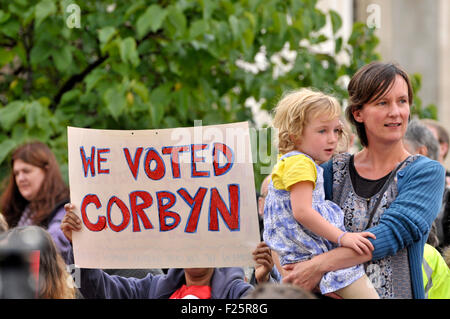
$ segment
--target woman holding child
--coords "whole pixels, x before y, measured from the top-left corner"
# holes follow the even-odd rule
[[[354,125],[363,149],[359,152],[353,155],[347,153],[336,155],[329,161],[322,164],[326,197],[341,207],[344,213],[344,224],[347,232],[369,232],[375,236],[366,238],[373,244],[374,250],[360,254],[353,249],[342,246],[330,250],[305,261],[284,266],[288,272],[283,281],[293,283],[310,290],[317,286],[323,276],[328,272],[363,264],[367,275],[381,298],[424,298],[421,264],[423,257],[423,249],[432,223],[439,211],[445,182],[445,170],[439,163],[420,155],[410,155],[403,145],[403,139],[410,116],[410,107],[413,101],[413,92],[408,75],[396,64],[374,62],[363,67],[354,75],[348,86],[349,98],[349,105],[346,110],[347,119]]]

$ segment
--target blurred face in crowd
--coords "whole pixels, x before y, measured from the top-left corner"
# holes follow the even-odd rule
[[[445,158],[444,157],[444,156],[447,152],[449,147],[447,143],[440,142],[439,136],[439,132],[438,131],[435,127],[431,125],[427,125],[427,126],[433,134],[434,136],[439,142],[440,149],[439,150],[439,159],[438,157],[439,162],[443,163]]]
[[[39,193],[40,189],[45,177],[45,172],[42,168],[29,164],[25,162],[20,159],[16,159],[13,164],[13,172],[14,176],[18,189],[21,194],[26,200],[31,201],[36,198],[37,194]]]
[[[187,286],[196,285],[210,285],[210,281],[214,272],[214,268],[184,268],[186,283]]]

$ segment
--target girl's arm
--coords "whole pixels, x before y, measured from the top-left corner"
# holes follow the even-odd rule
[[[339,238],[344,232],[330,223],[322,216],[318,212],[312,208],[312,203],[313,183],[310,181],[302,181],[291,186],[290,191],[290,199],[294,218],[301,224],[314,233],[332,242],[337,243]]]
[[[283,282],[297,285],[308,290],[313,290],[319,283],[321,279],[326,272],[349,267],[363,263],[372,259],[371,250],[366,249],[364,253],[358,253],[353,249],[345,247],[340,247],[316,256],[309,260],[298,263],[283,266]],[[316,234],[325,238],[333,242],[337,242],[337,238],[343,234],[343,231],[332,225],[316,211],[312,207],[312,194],[313,186],[312,182],[300,182],[293,185],[290,189],[292,210],[295,219],[304,226]]]
[[[368,253],[375,248],[366,237],[375,237],[374,235],[368,232],[356,233],[345,233],[340,229],[328,222],[325,218],[312,208],[312,201],[313,183],[310,181],[302,181],[292,185],[290,189],[290,199],[294,218],[301,224],[314,233],[334,243],[339,243],[343,246],[345,246],[353,249],[360,254]]]

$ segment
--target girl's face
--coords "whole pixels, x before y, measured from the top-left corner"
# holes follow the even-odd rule
[[[26,200],[31,201],[35,198],[39,192],[45,177],[45,172],[42,168],[29,164],[25,162],[20,159],[16,159],[13,163],[13,172],[18,189],[21,194]]]
[[[333,154],[337,146],[340,135],[342,131],[342,125],[338,117],[330,121],[327,115],[320,115],[310,121],[304,128],[301,137],[295,139],[294,142],[297,150],[308,155],[313,158],[316,162],[321,163],[328,161]]]
[[[408,99],[408,87],[406,81],[398,74],[391,87],[384,96],[376,100],[366,104],[359,110],[354,111],[353,115],[356,121],[364,124],[369,145],[374,142],[389,144],[401,141],[406,131],[410,112],[410,107]]]

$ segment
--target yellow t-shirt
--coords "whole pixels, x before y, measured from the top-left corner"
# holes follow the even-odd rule
[[[289,191],[291,186],[299,182],[304,181],[311,181],[315,189],[315,184],[317,177],[317,172],[316,167],[314,163],[311,159],[306,156],[302,154],[298,154],[279,160],[273,170],[271,179],[272,177],[273,184],[276,189]]]

